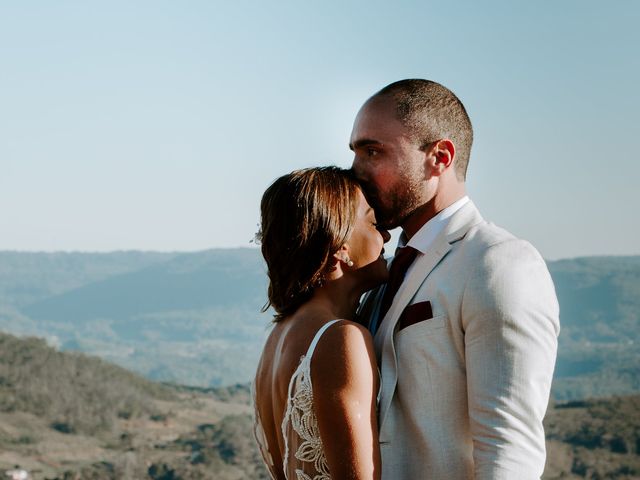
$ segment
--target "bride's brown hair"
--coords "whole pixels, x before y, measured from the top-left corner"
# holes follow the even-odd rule
[[[332,257],[346,241],[350,234],[355,220],[359,185],[350,171],[335,167],[318,167],[294,171],[279,178],[265,191],[261,203],[261,229],[259,233],[262,254],[266,262],[269,276],[268,301],[263,310],[273,307],[276,313],[274,318],[276,322],[293,313],[312,296],[314,289],[322,284],[332,262]]]

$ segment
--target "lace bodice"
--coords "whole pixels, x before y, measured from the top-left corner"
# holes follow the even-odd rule
[[[302,356],[298,367],[289,381],[287,404],[281,427],[285,446],[285,452],[283,458],[283,469],[286,480],[331,480],[330,474],[321,439],[316,416],[313,407],[313,392],[311,380],[311,361],[314,349],[323,333],[338,320],[332,320],[324,325],[315,335],[306,354]],[[255,413],[255,434],[262,456],[270,471],[272,478],[275,478],[272,471],[273,461],[268,449],[265,436],[257,409]]]

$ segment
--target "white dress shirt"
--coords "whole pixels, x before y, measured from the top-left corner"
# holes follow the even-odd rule
[[[398,248],[409,246],[419,251],[423,255],[426,253],[438,235],[445,229],[449,222],[452,215],[469,202],[469,197],[466,195],[441,211],[435,216],[425,223],[413,236],[407,243],[405,233],[401,234],[398,241]],[[407,275],[415,264],[415,263],[408,268]]]

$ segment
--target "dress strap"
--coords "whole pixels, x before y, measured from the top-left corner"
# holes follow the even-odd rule
[[[318,331],[313,339],[305,356],[306,360],[310,362],[311,358],[316,347],[321,337],[326,330],[332,325],[341,320],[340,319],[336,319],[328,322],[321,327]]]
[[[301,361],[297,368],[291,377],[289,382],[287,398],[290,399],[292,398],[293,389],[295,380],[302,371],[306,368],[305,365],[310,365],[311,357],[320,338],[325,331],[332,325],[341,319],[335,319],[324,324],[318,331],[314,337],[305,355],[301,357]]]

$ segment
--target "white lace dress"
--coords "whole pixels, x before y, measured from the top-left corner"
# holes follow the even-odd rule
[[[302,356],[298,367],[292,376],[289,383],[287,405],[281,428],[285,445],[285,452],[283,458],[283,469],[286,480],[330,480],[331,478],[321,439],[316,416],[313,409],[313,394],[310,369],[313,352],[321,336],[328,328],[339,320],[332,320],[324,325],[316,334],[312,341],[306,354]],[[271,475],[275,479],[273,471],[273,460],[269,452],[264,431],[261,424],[259,414],[256,408],[254,431],[262,455]]]

